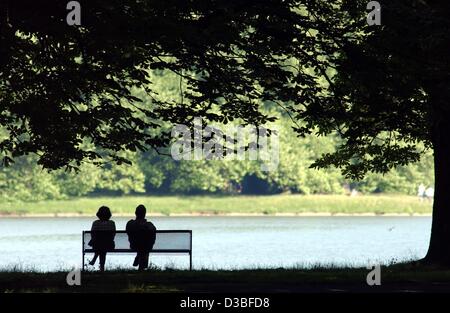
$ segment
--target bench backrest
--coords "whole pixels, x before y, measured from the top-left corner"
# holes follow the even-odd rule
[[[157,253],[157,252],[164,253],[190,253],[192,250],[192,230],[157,230],[155,243],[152,252]],[[130,246],[127,233],[120,230],[116,232],[114,240],[115,244],[115,248],[112,252],[131,252]],[[91,231],[83,231],[82,235],[83,245],[83,252],[93,252],[92,247],[88,245],[91,238]]]

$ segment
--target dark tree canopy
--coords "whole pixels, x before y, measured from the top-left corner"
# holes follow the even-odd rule
[[[266,0],[246,1],[235,0],[197,1],[181,1],[97,0],[81,1],[82,15],[81,26],[68,26],[66,22],[67,2],[54,0],[28,1],[15,0],[3,3],[1,9],[0,40],[0,123],[7,135],[0,145],[4,163],[8,163],[18,156],[34,152],[40,156],[39,163],[50,169],[76,165],[85,159],[97,160],[108,156],[122,162],[117,151],[155,148],[167,145],[170,139],[163,123],[187,123],[197,115],[208,120],[225,122],[239,118],[243,123],[262,124],[273,119],[260,109],[261,100],[277,103],[301,103],[304,107],[320,101],[327,87],[320,84],[311,68],[318,73],[327,67],[338,46],[334,44],[333,38],[340,38],[344,30],[338,27],[342,13],[323,1]],[[134,87],[144,88],[151,97],[153,92],[147,73],[147,69],[165,69],[178,73],[188,87],[181,97],[170,102],[153,101],[144,104],[129,91]],[[320,35],[312,34],[320,29]]]
[[[441,1],[380,1],[382,9],[382,23],[381,27],[362,25],[354,38],[344,43],[341,57],[336,65],[336,74],[332,88],[331,103],[302,112],[302,117],[325,131],[337,129],[345,143],[336,153],[327,155],[317,162],[317,166],[332,164],[344,168],[344,173],[355,178],[361,178],[369,171],[388,172],[392,167],[416,161],[420,158],[424,148],[431,148],[435,142],[433,131],[439,119],[444,117],[442,111],[448,111],[450,65],[449,60],[450,36],[450,3]]]

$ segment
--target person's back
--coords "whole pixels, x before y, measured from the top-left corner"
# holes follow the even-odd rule
[[[99,219],[92,223],[91,232],[91,239],[88,245],[92,246],[95,253],[94,257],[89,264],[94,265],[96,261],[97,257],[100,257],[100,270],[103,272],[106,258],[106,253],[114,249],[115,245],[114,239],[116,229],[114,221],[110,220],[112,215],[110,209],[105,206],[101,206],[96,214]]]
[[[126,230],[130,244],[131,249],[137,252],[136,257],[133,264],[135,266],[139,266],[139,270],[142,270],[148,267],[148,259],[149,253],[152,249],[156,239],[156,227],[150,222],[145,219],[146,209],[143,205],[139,205],[136,209],[135,213],[137,219],[128,221],[126,226]]]
[[[92,246],[94,250],[105,251],[109,251],[114,249],[114,240],[116,227],[114,221],[110,220],[97,220],[93,222],[91,229]]]
[[[145,219],[136,219],[128,221],[126,227],[126,231],[128,235],[130,244],[130,248],[135,251],[139,251],[148,252],[152,249],[155,242],[156,236],[156,227],[150,222]]]

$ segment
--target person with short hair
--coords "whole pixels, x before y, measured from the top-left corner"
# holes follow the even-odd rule
[[[94,221],[91,228],[91,239],[88,244],[92,247],[95,253],[93,258],[91,262],[89,262],[90,265],[94,265],[98,257],[100,257],[100,271],[104,271],[105,267],[106,256],[107,252],[112,250],[115,248],[115,244],[114,240],[115,236],[116,228],[114,221],[110,220],[112,215],[110,209],[105,206],[101,206],[98,210],[97,214],[98,220]]]
[[[144,205],[139,205],[135,211],[136,218],[129,221],[126,226],[126,230],[130,244],[131,249],[136,252],[136,256],[134,261],[133,266],[138,266],[138,269],[141,270],[148,268],[149,254],[152,249],[155,242],[156,236],[156,227],[150,222],[145,219],[146,213],[146,209]]]

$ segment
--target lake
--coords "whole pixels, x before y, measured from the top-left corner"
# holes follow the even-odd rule
[[[193,233],[193,269],[207,268],[212,269],[236,269],[260,267],[306,267],[316,264],[330,264],[346,266],[366,266],[372,263],[380,264],[423,257],[426,253],[430,235],[431,217],[280,217],[263,216],[259,217],[155,217],[151,219],[158,229],[191,229]],[[0,218],[0,268],[10,268],[14,266],[23,269],[34,269],[40,271],[60,270],[81,265],[81,231],[90,229],[92,218]],[[163,268],[188,268],[190,258],[186,255],[151,255],[151,264]],[[133,254],[120,255],[114,254],[107,257],[107,268],[118,267],[129,267],[133,260]],[[123,229],[129,218],[114,218],[117,229]]]

